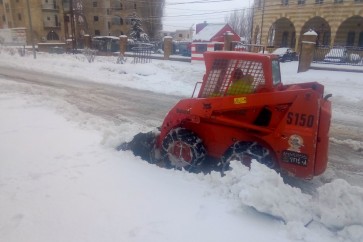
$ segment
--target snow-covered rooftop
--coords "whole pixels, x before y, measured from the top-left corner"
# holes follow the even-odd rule
[[[194,41],[210,41],[223,27],[227,24],[223,23],[218,23],[220,24],[209,24],[203,28],[200,32],[196,34],[193,38]]]

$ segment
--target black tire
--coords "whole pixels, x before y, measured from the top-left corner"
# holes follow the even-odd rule
[[[177,128],[170,131],[167,136],[163,139],[161,153],[167,168],[183,169],[182,168],[191,172],[199,172],[206,155],[206,151],[201,139],[197,135],[191,131],[184,128]]]
[[[222,175],[229,167],[230,161],[235,160],[241,161],[245,165],[249,167],[251,163],[252,159],[254,159],[272,169],[276,167],[276,163],[270,151],[266,148],[256,142],[238,141],[228,148],[224,155],[222,156],[221,160],[222,168],[221,166]]]

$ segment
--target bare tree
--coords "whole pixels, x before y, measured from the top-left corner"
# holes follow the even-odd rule
[[[253,9],[247,8],[248,9],[236,10],[235,10],[229,15],[225,17],[226,22],[227,22],[240,37],[244,39],[246,43],[249,43],[251,39],[251,35],[253,20]]]

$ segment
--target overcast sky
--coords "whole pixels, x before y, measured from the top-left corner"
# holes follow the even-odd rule
[[[210,23],[219,23],[225,21],[225,16],[235,9],[241,9],[249,7],[253,2],[253,0],[166,0],[165,7],[163,22],[163,29],[168,31],[172,31],[178,29],[187,29],[196,24],[206,21]]]

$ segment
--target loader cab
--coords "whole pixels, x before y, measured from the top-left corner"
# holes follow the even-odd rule
[[[216,52],[208,52],[204,53],[206,68],[206,73],[203,78],[203,82],[198,97],[200,98],[221,97],[245,94],[252,94],[258,92],[263,92],[276,90],[281,84],[280,66],[278,59],[273,56],[244,52],[222,51]],[[233,85],[236,80],[236,76],[240,76],[240,85]],[[236,75],[237,72],[241,74]],[[234,87],[233,91],[230,90]]]

